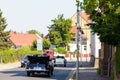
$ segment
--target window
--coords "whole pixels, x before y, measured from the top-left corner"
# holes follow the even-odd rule
[[[84,50],[86,50],[86,46],[84,46]]]

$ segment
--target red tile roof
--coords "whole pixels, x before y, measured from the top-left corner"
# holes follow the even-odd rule
[[[92,22],[91,21],[89,17],[91,16],[87,13],[85,12],[81,12],[80,11],[79,16],[83,17],[81,18],[83,19],[88,23]],[[77,14],[75,13],[71,18],[75,16]]]
[[[71,32],[74,34],[78,31],[77,30],[76,26],[72,26]]]
[[[76,34],[77,30],[77,27],[76,26],[72,26],[71,33]],[[82,33],[83,34],[84,34],[83,30]]]
[[[31,46],[33,41],[38,39],[40,37],[38,35],[32,34],[19,33],[13,32],[14,33],[10,33],[10,39],[13,43],[13,44],[17,46],[21,46],[26,45]]]
[[[71,33],[76,34],[77,30],[77,27],[76,26],[72,26]],[[82,32],[82,37],[86,37],[83,31]]]
[[[90,17],[89,19],[90,15],[84,12],[81,12],[80,15],[87,23],[90,23]]]
[[[90,23],[90,18],[89,17],[90,15],[84,12],[82,12],[78,14],[82,17],[80,18],[84,19],[87,23]],[[72,26],[71,32],[74,34],[78,31],[77,30],[76,26]],[[77,14],[75,13],[72,17]],[[82,33],[84,33],[83,31]]]

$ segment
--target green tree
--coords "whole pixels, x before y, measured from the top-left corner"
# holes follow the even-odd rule
[[[86,12],[90,14],[90,18],[92,19],[94,23],[91,23],[91,27],[93,31],[93,32],[98,33],[98,34],[100,37],[101,42],[104,42],[108,44],[113,45],[115,46],[120,44],[120,30],[119,32],[120,26],[119,28],[120,24],[120,1],[118,0],[93,0],[95,1],[91,0],[84,0],[84,2],[82,8],[83,8],[87,11]]]
[[[34,40],[31,47],[31,50],[37,50],[37,40]]]
[[[48,26],[49,30],[49,38],[52,44],[54,44],[58,46],[63,46],[63,47],[67,46],[71,39],[71,34],[70,29],[71,31],[72,25],[71,26],[72,22],[70,19],[66,19],[63,17],[63,13],[62,15],[58,15],[57,18],[56,17],[53,21],[52,19],[53,24],[49,27]]]
[[[48,40],[44,38],[43,39],[43,51],[45,49],[49,49],[51,45],[51,42]]]
[[[32,29],[32,30],[27,31],[27,33],[32,34],[39,34],[37,35],[41,36],[40,32],[36,30]]]
[[[101,37],[99,37],[101,42],[103,42],[113,46],[118,46],[120,43],[120,30],[119,32],[120,28],[120,0],[83,0],[83,2],[81,6],[84,10],[85,9],[86,12],[90,14],[90,18],[91,18],[93,22],[90,24],[92,29],[94,33],[96,33]],[[116,76],[116,70],[115,63],[113,62],[115,59],[115,55],[112,55],[113,60],[112,63],[113,65],[114,63],[113,68],[114,69],[110,71],[113,71],[115,79],[113,80],[118,80]],[[116,64],[120,64],[120,63],[116,63]]]
[[[11,43],[10,39],[9,38],[9,31],[5,31],[5,29],[7,26],[6,19],[1,15],[3,14],[1,10],[0,11],[0,50],[4,50],[10,48],[12,44]]]
[[[44,38],[41,40],[43,40],[42,43],[43,47],[42,45],[44,51],[45,48],[46,49],[50,49],[51,43],[50,41]],[[33,41],[31,48],[33,50],[37,50],[37,40]]]

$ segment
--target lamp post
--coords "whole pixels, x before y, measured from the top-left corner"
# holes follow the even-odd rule
[[[85,23],[84,25],[86,32],[86,63],[87,61],[87,55],[88,57],[87,53],[88,55],[87,46],[87,38],[88,40],[87,35],[87,31],[88,33],[87,29],[87,25]]]
[[[77,58],[76,65],[76,80],[79,80],[79,37],[80,35],[80,40],[81,42],[81,29],[80,25],[79,21],[80,23],[79,18],[79,8],[80,4],[79,0],[76,0],[77,12],[77,16],[76,21],[77,19],[76,27],[77,27],[76,40],[76,44],[77,50],[76,54]],[[81,47],[81,46],[80,45],[80,47]],[[80,33],[80,34],[79,34],[79,33]]]
[[[87,50],[87,26],[85,24],[86,28],[86,63],[87,61],[88,54],[87,56],[88,53]]]

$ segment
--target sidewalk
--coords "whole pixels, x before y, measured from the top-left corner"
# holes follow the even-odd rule
[[[0,71],[3,71],[8,69],[17,68],[15,67],[20,67],[20,62],[16,62],[14,63],[10,63],[4,64],[0,64]]]
[[[93,71],[82,71],[84,72],[79,72],[79,80],[110,80],[110,78],[106,77],[104,77],[97,75],[97,72]],[[76,80],[76,75],[71,79],[69,80]]]
[[[110,80],[110,78],[101,76],[97,74],[97,69],[99,66],[98,65],[99,63],[97,62],[99,62],[97,58],[95,61],[94,67],[91,67],[91,65],[88,61],[88,63],[82,63],[82,67],[79,67],[79,75],[78,73],[79,77],[78,76],[79,80]],[[75,71],[74,70],[73,75],[69,80],[76,80],[76,68]]]

